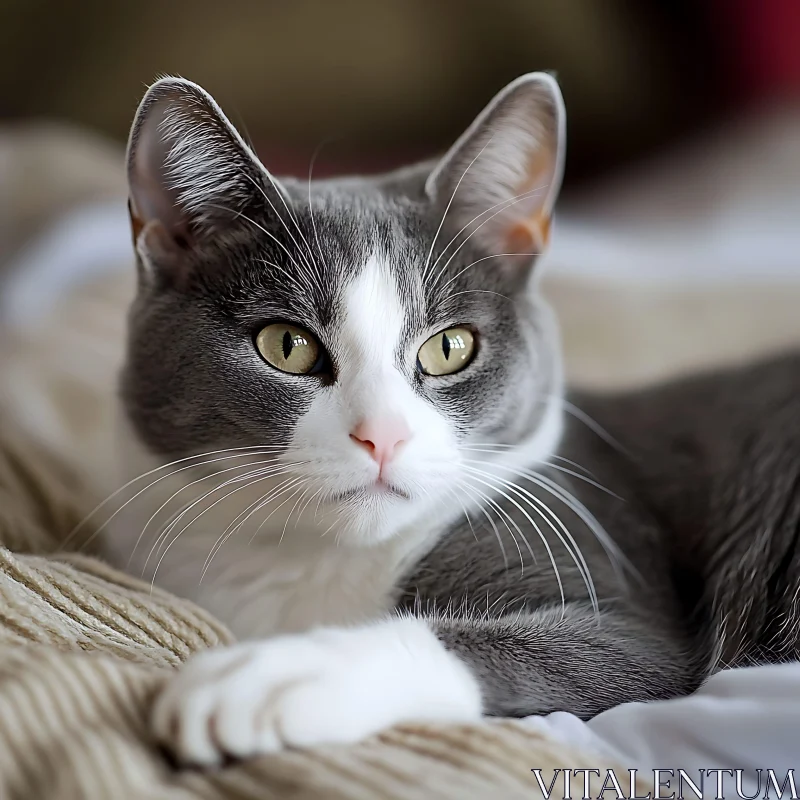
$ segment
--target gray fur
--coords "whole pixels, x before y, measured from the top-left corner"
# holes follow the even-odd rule
[[[625,396],[571,398],[619,443],[570,417],[558,455],[567,461],[530,465],[533,475],[508,475],[518,487],[494,495],[498,507],[456,523],[406,577],[397,597],[397,609],[427,617],[444,644],[463,659],[480,681],[487,714],[521,715],[565,709],[586,718],[620,702],[675,696],[692,690],[719,664],[797,657],[800,584],[800,358],[795,357]],[[428,328],[460,322],[473,324],[480,334],[479,358],[462,373],[428,382],[403,365],[414,389],[453,422],[463,440],[513,445],[540,425],[547,397],[561,389],[558,349],[546,311],[532,287],[533,259],[513,255],[466,267],[495,253],[490,237],[472,236],[454,257],[434,288],[420,278],[446,205],[476,146],[527,110],[514,96],[483,119],[476,135],[434,172],[430,163],[384,176],[324,182],[276,181],[264,171],[218,113],[192,86],[169,80],[152,89],[143,112],[164,102],[170,108],[164,137],[192,131],[197,148],[213,148],[216,162],[227,165],[219,183],[180,167],[187,150],[166,147],[141,166],[142,115],[133,130],[130,162],[135,230],[140,230],[140,289],[131,313],[128,358],[121,382],[125,407],[138,434],[151,450],[171,459],[217,447],[281,445],[319,387],[336,380],[336,340],[341,291],[376,249],[386,257],[409,315],[404,343]],[[331,363],[324,375],[274,381],[267,369],[252,369],[253,336],[272,319],[288,319],[315,332],[328,347]],[[569,530],[590,567],[598,608],[594,608],[575,560],[523,493],[528,492],[548,505]],[[451,240],[462,243],[459,227],[478,210],[460,205],[434,247],[435,258]],[[147,180],[171,181],[171,201],[163,208],[147,207]],[[551,544],[564,590],[564,606],[549,557],[521,507],[534,516]],[[532,96],[538,132],[544,136],[556,111]],[[302,258],[296,237],[313,243],[319,274]],[[603,546],[590,519],[596,519],[622,554]],[[570,509],[557,486],[581,504]],[[297,226],[285,225],[289,206]]]
[[[590,563],[602,602],[598,620],[585,601],[585,589],[563,553],[562,575],[570,576],[566,614],[553,599],[553,580],[546,567],[524,574],[503,568],[480,525],[477,544],[466,524],[456,528],[419,566],[407,584],[411,605],[447,602],[458,612],[433,617],[442,640],[482,676],[488,713],[520,715],[566,709],[586,718],[619,702],[670,697],[690,691],[717,668],[800,658],[800,355],[789,355],[764,363],[685,380],[634,394],[572,398],[618,445],[612,445],[580,420],[573,419],[558,453],[585,466],[595,480],[624,499],[616,499],[581,480],[569,479],[570,489],[603,524],[642,578],[629,577],[627,592],[621,592],[610,563],[580,519],[571,527]]]

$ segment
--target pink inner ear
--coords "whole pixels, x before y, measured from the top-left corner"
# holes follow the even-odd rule
[[[512,254],[534,253],[538,252],[535,241],[529,228],[526,223],[519,223],[510,229],[507,235],[504,245],[504,252]]]
[[[128,199],[128,211],[130,220],[134,247],[144,226],[143,222],[134,209],[132,200]]]
[[[555,161],[555,157],[551,148],[546,146],[537,149],[529,159],[524,183],[515,190],[518,196],[530,192],[531,196],[519,203],[519,208],[515,211],[513,206],[509,207],[511,223],[506,233],[504,243],[509,253],[541,253],[548,244],[551,218],[546,208],[547,200],[551,193],[550,183],[554,177],[553,173]]]
[[[548,244],[551,218],[541,213],[532,217],[518,221],[510,227],[506,233],[504,242],[505,252],[519,254],[541,254]]]

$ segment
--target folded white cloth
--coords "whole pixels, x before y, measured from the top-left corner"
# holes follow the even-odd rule
[[[564,712],[526,719],[526,723],[577,746],[581,745],[611,757],[655,785],[662,781],[662,788],[653,797],[715,798],[800,797],[800,736],[797,729],[800,718],[800,662],[725,670],[713,676],[694,695],[666,701],[624,704],[611,709],[586,722]],[[572,780],[572,797],[580,797],[582,781],[579,775]],[[624,791],[628,791],[630,780],[628,775],[616,775]],[[561,796],[564,781],[556,781],[551,797]],[[616,797],[610,787],[603,798]]]

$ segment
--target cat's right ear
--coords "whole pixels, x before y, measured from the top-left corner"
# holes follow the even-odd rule
[[[565,115],[563,99],[555,77],[541,72],[522,76],[510,84],[495,97],[433,170],[426,183],[426,193],[439,207],[443,220],[460,235],[469,238],[485,252],[495,254],[537,254],[542,252],[548,241],[551,217],[561,183],[565,151]]]
[[[141,102],[133,124],[128,145],[127,166],[130,214],[135,246],[145,265],[179,280],[208,246],[223,244],[243,231],[251,214],[271,203],[274,209],[282,188],[270,175],[209,94],[198,85],[180,78],[163,78],[151,86]]]

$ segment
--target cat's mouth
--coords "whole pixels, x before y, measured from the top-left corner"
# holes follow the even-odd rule
[[[410,499],[410,495],[398,487],[381,479],[373,483],[334,493],[330,498],[335,502],[341,502],[371,498],[375,497],[398,498],[407,500]]]

